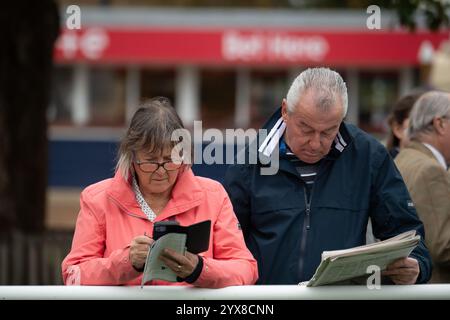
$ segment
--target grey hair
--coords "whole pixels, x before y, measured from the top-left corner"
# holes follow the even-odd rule
[[[437,91],[431,91],[421,96],[414,105],[409,117],[408,135],[410,139],[415,140],[421,139],[419,136],[433,132],[433,119],[437,117],[450,117],[450,97],[448,93]]]
[[[292,113],[299,102],[301,95],[311,88],[317,91],[316,100],[316,105],[324,111],[327,111],[336,104],[336,98],[340,97],[343,108],[343,117],[346,117],[348,106],[348,96],[346,84],[342,78],[337,72],[330,69],[321,67],[322,68],[310,68],[302,72],[293,82],[287,94],[287,108],[289,113]]]
[[[156,97],[143,102],[133,116],[129,127],[124,137],[121,142],[118,153],[118,159],[115,171],[119,171],[126,180],[128,178],[133,169],[133,163],[136,152],[142,150],[160,156],[166,149],[172,149],[180,142],[171,140],[173,131],[179,129],[184,129],[182,121],[171,104],[170,100],[164,97]]]

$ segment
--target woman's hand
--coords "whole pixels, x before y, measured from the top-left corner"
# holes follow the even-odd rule
[[[149,253],[149,248],[155,241],[151,238],[147,236],[136,236],[132,241],[130,247],[130,251],[129,255],[132,266],[137,270],[142,271],[144,267],[147,257],[148,251]]]
[[[191,253],[186,251],[185,255],[182,255],[170,249],[166,249],[162,251],[160,256],[160,260],[164,262],[164,264],[176,273],[178,277],[182,278],[186,278],[192,274],[196,267],[199,261],[199,259],[197,255]]]

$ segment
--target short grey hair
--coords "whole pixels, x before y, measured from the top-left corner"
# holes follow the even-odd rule
[[[437,91],[431,91],[421,96],[414,105],[409,117],[408,135],[410,139],[420,139],[420,136],[428,134],[434,131],[433,126],[433,119],[437,117],[450,117],[450,97],[449,93]]]
[[[304,94],[307,90],[312,89],[316,90],[317,94],[317,98],[316,105],[324,111],[327,111],[336,104],[336,98],[339,97],[343,106],[343,117],[346,117],[348,106],[348,96],[346,84],[342,78],[337,72],[330,69],[321,67],[322,68],[310,68],[302,72],[293,82],[286,96],[288,112],[292,113],[298,104],[302,94]]]
[[[132,171],[135,153],[141,150],[144,150],[159,156],[167,149],[171,149],[180,142],[178,141],[172,141],[172,134],[174,130],[181,129],[185,129],[182,122],[172,105],[169,99],[162,97],[156,97],[143,102],[133,116],[129,127],[124,137],[121,142],[118,154],[118,159],[115,171],[119,171],[126,180]]]

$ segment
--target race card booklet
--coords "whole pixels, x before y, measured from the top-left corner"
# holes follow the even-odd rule
[[[209,247],[211,221],[207,220],[188,226],[182,226],[173,221],[165,221],[155,223],[153,231],[153,238],[155,241],[149,249],[141,283],[141,287],[149,281],[158,279],[170,282],[177,282],[177,277],[176,273],[166,266],[159,258],[160,255],[164,249],[169,248],[179,253],[184,255],[186,251],[196,254],[206,251]]]

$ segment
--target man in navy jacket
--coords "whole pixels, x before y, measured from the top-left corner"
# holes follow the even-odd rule
[[[421,241],[409,257],[393,262],[383,274],[397,284],[426,283],[431,276],[431,260],[423,240],[424,230],[402,178],[385,148],[374,138],[352,125],[344,123],[348,102],[346,85],[339,74],[327,68],[306,69],[294,81],[282,105],[264,126],[269,135],[256,139],[258,159],[269,159],[264,163],[260,162],[231,165],[226,173],[225,185],[242,228],[247,245],[259,263],[259,284],[296,284],[311,278],[320,262],[322,251],[344,249],[365,244],[366,228],[370,216],[374,235],[383,240],[414,228],[421,237]],[[276,174],[262,174],[261,169],[276,161],[278,168]],[[244,151],[249,156],[253,149],[251,143]]]

